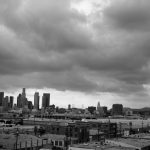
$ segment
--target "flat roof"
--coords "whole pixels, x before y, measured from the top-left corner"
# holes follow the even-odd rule
[[[134,148],[123,147],[113,144],[105,144],[103,145],[99,142],[90,142],[92,143],[79,144],[75,144],[70,146],[71,149],[71,147],[80,148],[90,149],[94,150],[92,149],[97,150],[102,150],[100,149],[109,150],[117,150],[115,149],[120,150],[134,150]]]
[[[102,135],[105,133],[97,130],[99,129],[90,129],[89,131],[89,135],[99,135],[97,134]]]
[[[66,135],[62,135],[52,134],[46,134],[40,137],[44,139],[45,138],[46,138],[50,140],[65,140],[66,139]],[[75,138],[71,137],[71,140],[77,140],[77,138]],[[67,138],[70,139],[70,137]]]
[[[37,144],[37,140],[40,147],[41,144],[42,146],[42,139],[39,138],[35,136],[26,134],[19,134],[18,137],[18,147],[21,141],[22,147],[25,147],[27,141],[27,147],[30,147],[31,143],[31,139],[33,143],[31,144],[34,146],[38,145]],[[1,144],[4,148],[11,149],[13,148],[15,143],[16,143],[16,135],[14,134],[0,134],[0,146]]]
[[[142,147],[150,146],[150,140],[138,138],[139,139],[129,138],[120,138],[116,139],[113,139],[109,141],[114,141],[120,143],[118,142],[122,143],[127,144],[132,146],[141,148]]]
[[[129,136],[129,138],[137,138],[150,139],[150,134],[148,133],[141,133],[137,134],[134,134]]]

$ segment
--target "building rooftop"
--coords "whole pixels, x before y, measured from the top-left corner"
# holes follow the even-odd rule
[[[135,147],[140,148],[148,146],[150,146],[150,139],[148,140],[149,139],[137,138],[119,138],[117,139],[108,140],[107,139],[108,143],[113,143],[124,146],[125,147]]]
[[[42,145],[42,139],[39,138],[35,136],[26,134],[19,134],[18,136],[18,140],[17,145],[18,145],[17,147],[21,146],[20,145],[21,142],[22,148],[26,146],[25,145],[28,147],[30,147],[31,143],[32,140],[32,143],[33,147],[37,145],[37,141],[38,139],[38,144],[39,146]],[[0,144],[3,148],[8,149],[13,149],[14,147],[15,142],[16,144],[16,135],[14,134],[0,134]]]
[[[134,138],[145,139],[149,139],[150,141],[150,134],[148,133],[141,133],[137,134],[134,134],[129,136],[128,138]]]
[[[101,135],[105,133],[103,132],[101,132],[96,129],[90,129],[89,131],[89,135],[99,135],[97,134]]]
[[[71,150],[72,147],[73,149],[73,147],[77,149],[87,149],[91,150],[89,149],[94,150],[92,149],[97,150],[103,150],[101,149],[106,150],[134,150],[134,148],[131,148],[127,147],[129,148],[125,147],[119,146],[112,143],[110,144],[102,144],[99,142],[92,142],[92,143],[78,144],[71,145],[69,150]]]
[[[55,140],[66,140],[66,136],[64,135],[50,134],[46,134],[41,137],[42,139]],[[77,140],[77,138],[75,138],[71,137],[71,141],[72,140]],[[68,137],[69,138],[70,140],[70,137]]]

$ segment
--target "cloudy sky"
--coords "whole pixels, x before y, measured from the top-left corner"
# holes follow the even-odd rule
[[[150,0],[0,0],[0,90],[7,92],[5,94],[17,96],[23,87],[27,88],[27,96],[32,101],[35,90],[41,93],[46,92],[51,92],[51,102],[57,105],[66,107],[69,103],[77,107],[86,107],[90,105],[96,106],[98,101],[103,105],[110,107],[114,103],[121,103],[125,106],[132,107],[139,107],[150,106],[150,18]]]

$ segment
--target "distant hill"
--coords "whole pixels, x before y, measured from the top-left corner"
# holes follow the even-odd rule
[[[143,111],[150,111],[150,107],[145,107],[140,109]]]
[[[131,109],[133,110],[146,111],[150,111],[150,107],[143,107],[145,108],[135,109]]]

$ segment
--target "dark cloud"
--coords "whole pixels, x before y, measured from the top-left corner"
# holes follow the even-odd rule
[[[0,2],[0,84],[1,88],[18,87],[44,88],[43,87],[53,88],[57,90],[66,90],[90,92],[98,92],[115,93],[124,97],[132,94],[135,100],[136,95],[146,95],[146,88],[142,85],[148,85],[150,82],[150,60],[149,62],[150,53],[149,49],[150,31],[149,33],[150,15],[149,6],[150,4],[148,0],[132,0],[128,2],[124,0],[118,0],[110,1],[110,5],[103,10],[97,9],[97,8],[102,6],[94,4],[95,11],[88,15],[71,8],[71,0],[60,1],[50,0],[40,1],[42,0],[16,0],[14,1],[4,0]]]
[[[71,49],[86,49],[92,44],[91,41],[90,37],[84,25],[86,23],[86,19],[84,15],[81,14],[74,10],[70,9],[70,1],[60,2],[58,2],[51,0],[50,1],[46,0],[44,3],[40,1],[36,1],[34,0],[30,2],[28,0],[27,2],[22,0],[23,1],[20,1],[19,5],[14,5],[15,2],[13,3],[6,1],[1,7],[6,9],[2,9],[2,11],[1,22],[16,33],[18,37],[24,40],[29,43],[31,47],[38,49],[41,51],[45,50],[48,51],[52,50],[57,51],[63,51]],[[13,9],[9,9],[9,7],[16,7]]]
[[[133,0],[126,2],[128,1],[122,0],[114,0],[111,5],[105,10],[104,14],[106,18],[105,19],[112,25],[116,28],[126,29],[132,31],[136,30],[137,33],[137,30],[147,30],[149,29],[150,21],[150,12],[149,8],[150,6],[150,2],[147,0],[139,0],[137,1]]]

